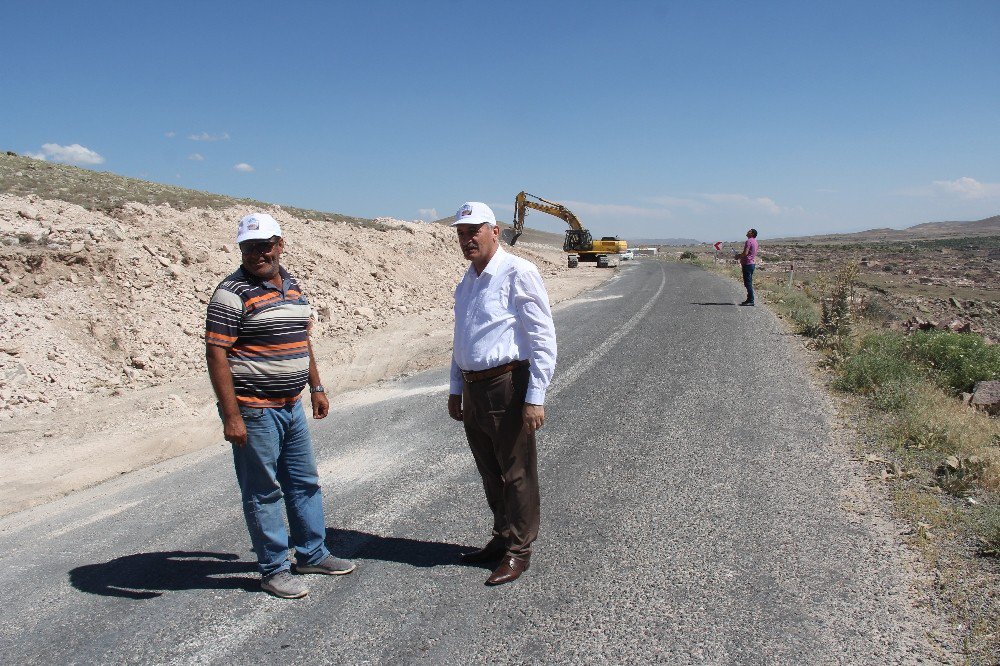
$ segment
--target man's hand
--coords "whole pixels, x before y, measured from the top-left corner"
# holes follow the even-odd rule
[[[464,417],[462,406],[462,395],[458,394],[450,394],[448,400],[448,412],[451,418],[458,421],[462,421]]]
[[[225,440],[240,448],[244,447],[247,442],[247,432],[244,421],[241,414],[238,412],[233,416],[224,418],[224,436]]]
[[[522,411],[524,424],[529,434],[533,433],[539,429],[544,425],[544,406],[525,403]]]
[[[310,394],[311,398],[312,413],[314,419],[324,419],[329,413],[329,401],[325,393],[326,392],[315,392]]]

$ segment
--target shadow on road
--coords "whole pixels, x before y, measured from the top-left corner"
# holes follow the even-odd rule
[[[390,561],[422,568],[445,565],[459,565],[459,555],[474,550],[480,546],[467,547],[449,543],[428,541],[397,537],[386,537],[358,531],[327,528],[326,542],[334,554],[352,559],[360,559]],[[493,568],[483,565],[470,565],[479,568]]]
[[[706,306],[729,306],[736,307],[737,305],[736,303],[728,302],[692,302],[691,305]]]
[[[171,551],[134,554],[120,557],[104,563],[84,565],[69,571],[69,579],[74,588],[91,594],[136,599],[149,599],[161,596],[164,592],[197,589],[239,589],[255,593],[260,590],[256,562],[241,561],[237,554],[197,551]],[[386,537],[358,531],[328,528],[326,541],[336,555],[353,559],[390,561],[422,568],[458,564],[459,554],[476,549],[453,544],[396,537]]]
[[[171,551],[165,552],[141,553],[120,557],[105,563],[80,566],[69,572],[70,583],[77,589],[92,594],[137,599],[148,599],[161,596],[163,592],[196,589],[240,589],[248,591],[259,591],[259,581],[256,575],[247,576],[256,572],[256,563],[240,561],[237,554],[194,551]]]

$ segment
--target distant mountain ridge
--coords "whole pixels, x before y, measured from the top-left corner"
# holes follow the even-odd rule
[[[900,230],[888,228],[882,228],[852,233],[838,234],[827,234],[797,237],[769,238],[767,241],[827,243],[896,241],[923,240],[1000,235],[1000,215],[973,221],[946,221],[922,223]]]
[[[1000,233],[1000,215],[990,217],[975,221],[955,221],[933,222],[923,223],[909,227],[904,231],[913,232],[917,232],[925,230],[931,230],[939,232],[944,232],[959,231],[966,235],[972,232],[981,231],[988,232],[984,235],[992,235]]]

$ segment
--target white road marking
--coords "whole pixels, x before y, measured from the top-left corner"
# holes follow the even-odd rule
[[[590,303],[603,301],[620,299],[624,297],[624,294],[619,294],[617,295],[612,295],[600,297],[577,298],[570,302],[570,305],[574,305],[584,303]]]
[[[60,529],[50,532],[43,533],[44,537],[49,539],[57,537],[80,528],[122,513],[139,505],[141,501],[134,501],[110,508],[104,511],[99,512],[79,521],[71,523]]]
[[[554,396],[575,382],[584,373],[593,367],[600,358],[612,348],[640,322],[657,301],[665,286],[666,280],[665,271],[661,266],[661,283],[657,291],[651,299],[602,343],[563,372],[556,372],[551,385],[547,393],[548,396]]]
[[[335,399],[335,406],[357,406],[366,405],[418,395],[433,395],[439,393],[446,393],[451,387],[447,384],[429,386],[423,386],[406,389],[390,387],[382,388],[367,388],[348,394],[342,394]]]

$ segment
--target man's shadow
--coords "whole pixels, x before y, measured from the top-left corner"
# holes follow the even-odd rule
[[[69,571],[70,582],[76,589],[93,594],[134,599],[147,599],[159,597],[166,591],[197,589],[241,589],[248,591],[259,589],[259,581],[253,574],[256,570],[256,563],[240,561],[237,554],[196,551],[171,551],[165,552],[140,553],[116,558],[105,563],[85,565]]]
[[[691,305],[706,306],[731,306],[735,307],[738,304],[731,302],[692,302]]]
[[[327,528],[326,535],[326,543],[334,554],[351,559],[388,561],[423,568],[445,565],[455,565],[481,567],[481,565],[462,564],[459,559],[460,555],[476,550],[477,546],[463,546],[450,543],[418,540],[398,537],[387,537],[351,530]]]
[[[103,563],[84,565],[69,571],[70,583],[78,590],[97,595],[136,599],[156,598],[168,591],[200,589],[212,590],[239,589],[250,592],[259,590],[256,562],[241,560],[237,554],[199,551],[167,551],[128,555]],[[422,568],[445,565],[459,565],[459,555],[475,548],[448,543],[382,536],[358,531],[327,528],[326,542],[334,554],[348,559],[389,561]]]

